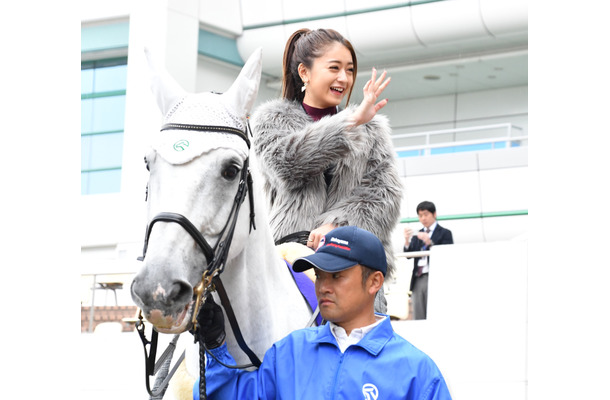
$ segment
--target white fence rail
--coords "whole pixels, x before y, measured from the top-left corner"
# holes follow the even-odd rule
[[[410,252],[396,253],[395,256],[397,258],[403,257],[404,258],[409,258],[422,257],[430,255],[430,250],[425,250],[427,251],[416,251]]]
[[[406,152],[416,152],[416,156],[431,155],[436,149],[451,149],[460,151],[464,151],[463,147],[468,146],[490,145],[491,149],[501,146],[507,148],[514,146],[522,146],[527,145],[528,136],[521,134],[514,136],[515,131],[523,132],[521,128],[509,123],[496,124],[461,128],[446,129],[416,133],[409,133],[392,135],[392,139],[395,145],[395,150],[398,154]],[[398,145],[401,141],[407,141],[415,144],[402,146]],[[490,132],[500,130],[500,134],[493,134]]]

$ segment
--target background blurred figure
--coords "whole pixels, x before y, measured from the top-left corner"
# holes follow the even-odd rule
[[[436,208],[433,202],[427,201],[422,201],[416,208],[419,220],[424,227],[413,237],[413,230],[407,227],[404,230],[405,241],[404,250],[406,252],[428,250],[434,245],[453,244],[453,239],[451,231],[439,225],[436,220]],[[430,256],[414,258],[414,264],[410,286],[413,309],[414,314],[413,319],[426,319],[427,313],[428,281],[430,266]]]

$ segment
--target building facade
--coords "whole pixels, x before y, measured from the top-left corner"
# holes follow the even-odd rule
[[[143,48],[152,49],[176,79],[187,91],[226,91],[255,47],[263,47],[263,74],[257,104],[280,95],[282,55],[286,39],[295,29],[325,27],[336,29],[350,39],[358,54],[359,72],[351,102],[358,103],[371,68],[386,69],[393,80],[384,94],[390,102],[382,111],[392,124],[399,169],[405,185],[400,224],[394,235],[396,252],[402,251],[402,226],[409,225],[419,230],[415,208],[420,201],[431,200],[437,205],[439,220],[453,231],[455,243],[471,243],[513,239],[527,234],[528,201],[525,188],[528,163],[527,7],[525,1],[465,0],[396,2],[382,1],[309,2],[307,8],[286,0],[249,1],[229,0],[220,3],[207,0],[123,1],[86,1],[82,3],[81,22],[81,260],[87,283],[83,285],[83,305],[91,301],[90,280],[94,277],[128,282],[130,274],[137,269],[146,224],[145,211],[146,170],[143,161],[148,134],[159,129],[161,118],[149,89]],[[118,290],[118,303],[131,304],[128,290]]]

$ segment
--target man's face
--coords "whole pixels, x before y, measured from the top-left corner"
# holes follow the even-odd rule
[[[419,212],[418,210],[418,215],[420,223],[425,227],[428,228],[436,221],[436,213],[431,213],[430,211],[426,210],[420,210]]]
[[[367,303],[370,295],[362,284],[362,270],[361,266],[357,265],[343,271],[332,273],[327,272],[314,268],[316,279],[315,286],[320,312],[324,319],[344,327],[353,325],[358,326],[360,320],[370,316],[370,311],[367,307]]]

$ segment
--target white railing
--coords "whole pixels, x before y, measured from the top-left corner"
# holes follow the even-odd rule
[[[488,125],[462,128],[457,128],[415,133],[411,133],[392,135],[393,142],[396,143],[401,139],[408,139],[412,141],[424,142],[420,144],[405,146],[395,146],[395,151],[399,154],[406,151],[413,152],[418,152],[417,156],[430,155],[434,149],[451,148],[457,148],[466,146],[487,145],[491,145],[491,149],[496,148],[496,143],[502,143],[502,148],[508,148],[514,145],[520,146],[527,145],[528,135],[513,136],[513,130],[523,131],[521,128],[509,123]],[[505,132],[500,135],[490,135],[481,139],[459,140],[455,137],[458,135],[466,136],[469,134],[501,129]],[[433,143],[433,139],[442,135],[449,135],[454,134],[453,140],[446,140],[441,142]]]
[[[430,254],[430,250],[425,250],[427,251],[418,251],[408,252],[396,253],[395,256],[397,258],[401,257],[406,258],[413,258],[418,257],[429,256]]]

